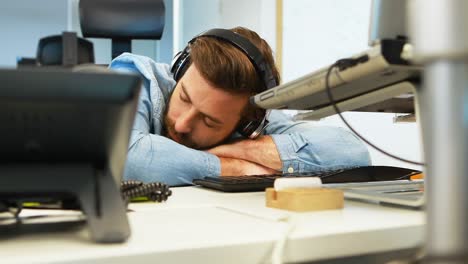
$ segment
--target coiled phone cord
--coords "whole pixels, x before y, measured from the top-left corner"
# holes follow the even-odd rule
[[[167,185],[159,182],[145,183],[139,181],[133,180],[121,181],[121,188],[122,198],[126,201],[131,201],[141,197],[145,197],[150,200],[160,202],[166,201],[172,192]]]

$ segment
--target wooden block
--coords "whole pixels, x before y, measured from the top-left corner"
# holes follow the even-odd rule
[[[343,208],[344,202],[344,196],[342,191],[337,189],[319,188],[294,188],[277,191],[273,188],[266,188],[266,206],[269,207],[299,212],[312,211],[335,209],[339,209]]]

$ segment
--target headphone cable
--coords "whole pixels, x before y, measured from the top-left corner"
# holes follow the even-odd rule
[[[329,67],[326,74],[325,79],[325,86],[327,95],[330,102],[334,110],[338,115],[342,121],[351,131],[368,145],[385,155],[386,155],[392,158],[403,162],[412,164],[416,165],[425,166],[425,164],[421,162],[412,161],[392,154],[384,150],[372,143],[363,136],[356,131],[347,121],[343,116],[335,100],[332,95],[329,80],[332,70],[336,67],[343,69],[356,65],[361,62],[361,59],[365,59],[364,57],[360,58],[352,59],[351,58],[338,60]]]

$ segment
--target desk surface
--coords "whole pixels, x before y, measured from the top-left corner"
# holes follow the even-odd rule
[[[122,244],[97,244],[90,242],[86,226],[65,231],[45,232],[23,232],[19,235],[4,237],[0,236],[0,263],[7,263],[154,263],[155,259],[159,263],[257,263],[270,262],[277,242],[287,235],[282,260],[294,262],[349,256],[415,247],[422,244],[424,232],[424,212],[382,206],[357,202],[345,201],[345,209],[305,213],[294,213],[265,207],[265,192],[247,193],[224,193],[193,187],[172,188],[173,194],[166,203],[139,203],[129,205],[132,212],[128,213],[132,234],[129,240]],[[35,215],[37,210],[26,210],[25,214]],[[54,210],[53,214],[64,214]],[[50,213],[41,210],[40,214]]]

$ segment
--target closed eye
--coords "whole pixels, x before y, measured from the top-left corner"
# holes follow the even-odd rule
[[[205,116],[203,119],[204,124],[208,127],[211,128],[215,128],[220,126],[221,125],[209,118],[210,117]]]
[[[180,100],[187,103],[190,103],[190,101],[186,96],[181,93],[179,95]]]
[[[224,124],[223,123],[220,119],[218,119],[206,114],[207,113],[199,112],[203,115],[201,117],[203,121],[203,122],[206,126],[210,128],[215,128],[220,127]],[[179,94],[179,99],[183,102],[189,104],[191,103],[191,100],[183,83],[181,83],[181,90],[182,90]]]

